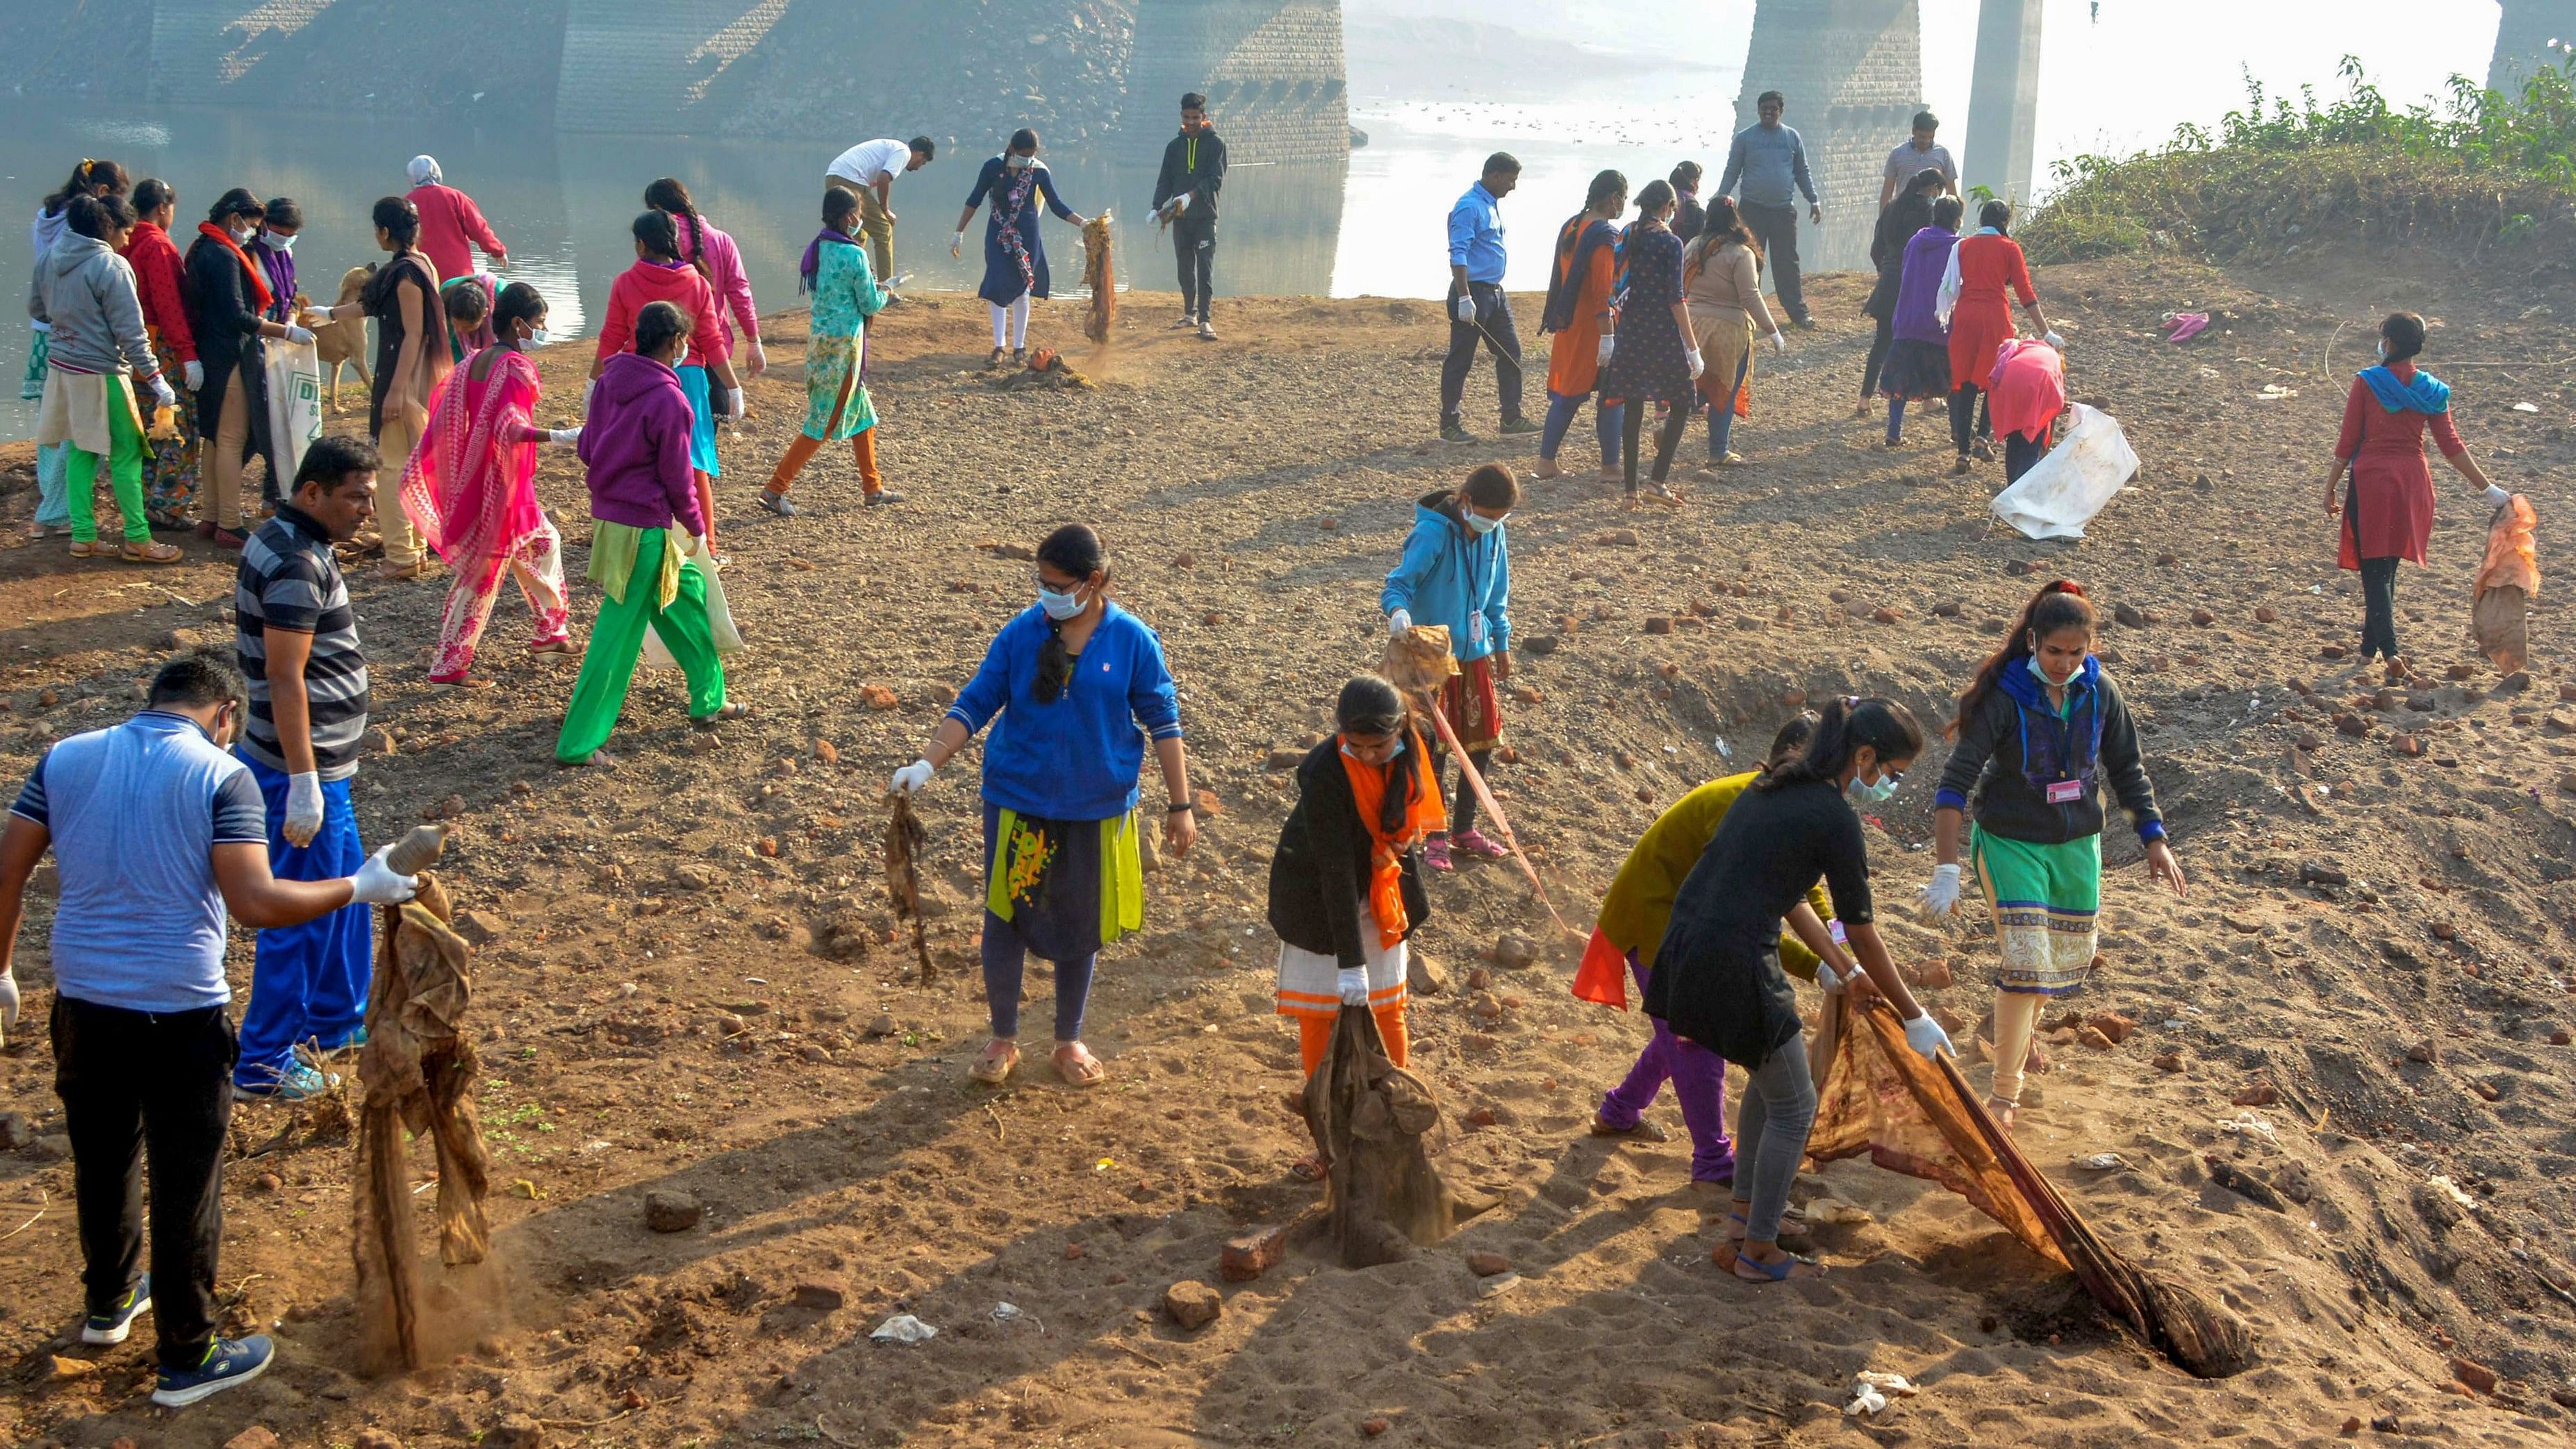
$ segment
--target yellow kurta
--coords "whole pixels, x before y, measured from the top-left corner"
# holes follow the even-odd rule
[[[1634,953],[1640,965],[1651,969],[1669,922],[1679,889],[1718,830],[1733,803],[1758,775],[1748,772],[1703,783],[1661,814],[1636,843],[1604,898],[1595,924],[1616,947]],[[1793,934],[1783,930],[1780,964],[1789,973],[1812,981],[1818,960]],[[1820,881],[1810,887],[1808,899],[1821,919],[1832,920],[1830,903]]]

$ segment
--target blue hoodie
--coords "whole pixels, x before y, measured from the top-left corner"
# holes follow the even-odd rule
[[[1039,703],[1034,694],[1039,655],[1051,632],[1044,612],[1033,605],[1013,618],[998,632],[976,674],[946,714],[973,735],[1000,714],[984,751],[982,796],[992,803],[1034,818],[1065,821],[1103,820],[1127,814],[1137,804],[1145,741],[1182,737],[1177,691],[1156,633],[1112,602],[1077,658],[1073,678],[1053,703]]]
[[[1508,650],[1510,633],[1508,610],[1510,570],[1505,524],[1477,537],[1463,523],[1455,493],[1445,489],[1418,500],[1416,522],[1397,567],[1387,576],[1380,601],[1383,613],[1405,608],[1417,625],[1444,625],[1449,629],[1453,656],[1462,663]],[[1486,637],[1480,642],[1470,634],[1469,617],[1480,608],[1486,621]]]

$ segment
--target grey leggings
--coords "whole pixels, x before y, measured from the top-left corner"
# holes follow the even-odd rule
[[[1818,1107],[1802,1031],[1777,1049],[1749,1077],[1749,1083],[1740,1100],[1736,1146],[1737,1197],[1749,1200],[1746,1238],[1753,1242],[1776,1243],[1781,1221]],[[1744,1190],[1746,1172],[1751,1174],[1749,1193]]]

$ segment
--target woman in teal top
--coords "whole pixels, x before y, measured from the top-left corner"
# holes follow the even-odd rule
[[[802,469],[826,442],[851,440],[867,507],[902,502],[903,495],[884,490],[875,459],[874,430],[877,420],[864,380],[866,323],[891,299],[880,287],[863,248],[856,241],[861,205],[853,192],[835,186],[827,191],[822,210],[823,228],[805,252],[800,268],[800,290],[813,295],[807,356],[808,414],[803,431],[790,445],[758,500],[764,509],[787,518],[798,512],[785,496]]]

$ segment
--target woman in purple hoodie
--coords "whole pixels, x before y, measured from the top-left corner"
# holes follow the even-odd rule
[[[622,709],[648,624],[666,645],[686,676],[692,724],[705,729],[748,713],[747,705],[727,702],[722,666],[713,642],[706,600],[706,528],[690,456],[695,416],[674,369],[686,358],[690,321],[668,301],[642,307],[635,321],[634,351],[609,357],[598,377],[579,451],[587,473],[594,522],[589,576],[605,593],[558,740],[557,763],[571,767],[607,763],[603,747]]]

